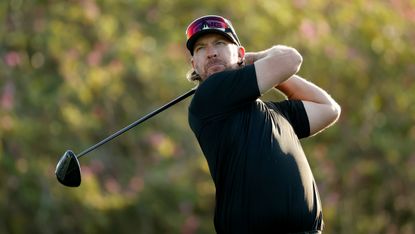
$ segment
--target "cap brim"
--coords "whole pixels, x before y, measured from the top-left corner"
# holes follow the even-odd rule
[[[235,38],[234,38],[229,34],[223,31],[221,31],[217,29],[205,29],[205,30],[198,32],[194,35],[187,41],[186,45],[191,54],[193,55],[193,51],[194,45],[198,39],[202,36],[210,33],[214,33],[219,34],[225,37],[235,44],[239,45]]]

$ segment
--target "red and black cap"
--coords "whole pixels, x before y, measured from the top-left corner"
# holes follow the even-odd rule
[[[196,19],[191,23],[190,23],[186,30],[187,40],[186,45],[192,56],[193,54],[193,48],[195,43],[199,37],[208,33],[217,33],[222,35],[226,37],[234,43],[239,46],[241,45],[236,33],[230,21],[222,16],[214,15],[207,15]]]

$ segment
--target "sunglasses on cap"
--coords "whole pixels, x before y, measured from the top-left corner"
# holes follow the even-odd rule
[[[188,26],[186,31],[187,41],[186,45],[193,56],[193,47],[197,39],[201,36],[207,33],[217,33],[221,34],[225,36],[237,45],[241,45],[240,44],[239,40],[232,26],[231,22],[223,17],[214,15],[208,15],[199,18],[195,20]]]

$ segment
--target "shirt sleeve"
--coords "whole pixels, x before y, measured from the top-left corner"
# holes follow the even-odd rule
[[[287,100],[279,102],[267,102],[266,105],[273,110],[280,113],[290,123],[294,130],[298,138],[304,138],[310,136],[310,129],[308,117],[303,103],[301,100]]]
[[[211,76],[198,87],[190,105],[189,111],[194,115],[203,120],[214,119],[221,118],[232,112],[237,110],[248,103],[255,101],[260,95],[256,77],[255,66],[253,65],[249,65],[240,69],[234,70],[230,70],[217,73]]]

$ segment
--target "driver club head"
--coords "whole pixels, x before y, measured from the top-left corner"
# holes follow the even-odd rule
[[[60,159],[56,167],[55,174],[59,182],[66,186],[73,187],[77,187],[80,185],[81,181],[81,171],[79,162],[76,156],[71,150],[67,150]]]

